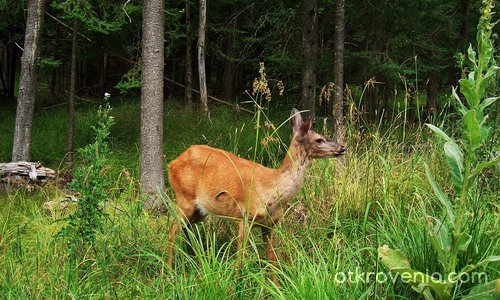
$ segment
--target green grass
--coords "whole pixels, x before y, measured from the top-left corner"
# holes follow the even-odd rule
[[[377,282],[369,272],[387,274],[378,263],[377,248],[384,243],[407,254],[414,268],[431,273],[441,271],[428,240],[419,205],[422,201],[429,211],[436,210],[433,215],[440,215],[439,206],[431,196],[423,165],[426,160],[439,182],[449,182],[441,144],[419,127],[407,125],[404,142],[401,138],[401,120],[395,119],[389,127],[375,126],[361,135],[357,125],[350,124],[347,146],[350,152],[343,158],[315,161],[311,166],[302,189],[293,201],[276,229],[276,249],[279,261],[275,267],[266,262],[259,230],[251,230],[244,267],[235,274],[237,225],[232,221],[212,217],[177,239],[174,271],[166,266],[167,231],[173,216],[151,216],[144,212],[138,194],[139,121],[140,111],[136,102],[112,103],[116,122],[111,133],[112,155],[107,175],[115,181],[106,210],[109,216],[105,229],[98,236],[95,248],[84,252],[76,268],[70,268],[66,244],[54,237],[63,225],[60,212],[51,213],[43,208],[45,202],[63,198],[64,191],[51,184],[31,193],[21,189],[10,195],[0,195],[0,295],[6,299],[132,298],[143,299],[387,299],[418,299],[418,295],[400,281]],[[253,157],[255,141],[255,125],[250,115],[237,116],[226,108],[213,107],[210,120],[196,110],[189,111],[173,101],[167,101],[165,108],[165,165],[192,144],[208,144],[226,149],[247,158]],[[485,178],[483,188],[477,192],[475,215],[468,218],[475,245],[462,257],[461,265],[477,261],[488,255],[500,254],[500,208],[497,201],[498,193]],[[64,160],[66,125],[65,110],[60,107],[47,111],[36,111],[32,158],[57,169]],[[10,161],[14,109],[10,107],[1,108],[0,116],[0,161]],[[92,140],[90,127],[96,120],[96,106],[78,107],[76,146],[80,148]],[[259,144],[257,160],[274,167],[283,156],[283,147],[275,144],[266,148]],[[289,111],[273,109],[269,117],[277,126],[287,118]],[[483,268],[490,280],[500,278],[500,267],[498,263]],[[287,123],[278,131],[285,144],[289,139],[290,130]],[[270,279],[272,272],[278,275],[280,286],[274,285]],[[165,201],[172,201],[171,192],[167,186]],[[415,147],[425,142],[425,147]]]

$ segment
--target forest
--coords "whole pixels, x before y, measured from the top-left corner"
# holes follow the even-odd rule
[[[500,299],[500,79],[498,61],[498,19],[495,0],[380,0],[289,1],[205,0],[0,0],[0,294],[2,299],[238,299]]]

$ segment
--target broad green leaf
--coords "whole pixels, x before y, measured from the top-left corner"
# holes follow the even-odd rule
[[[476,111],[476,119],[479,125],[480,129],[480,131],[482,130],[482,126],[484,126],[487,120],[488,116],[485,117],[483,113],[479,111]]]
[[[451,248],[451,237],[446,223],[442,224],[440,220],[429,216],[429,225],[428,229],[431,242],[434,249],[438,255],[438,260],[442,265],[445,270],[448,268],[448,258]]]
[[[388,269],[390,270],[394,268],[400,268],[405,267],[410,268],[410,263],[408,259],[402,251],[398,249],[394,250],[389,248],[386,244],[378,248],[378,253],[380,262]]]
[[[487,265],[488,264],[492,262],[496,262],[500,261],[500,256],[496,256],[492,255],[493,256],[489,256],[477,264],[479,266]]]
[[[478,86],[478,91],[477,91],[479,99],[483,97],[487,86],[488,86],[489,80],[485,78],[480,78]]]
[[[424,164],[425,170],[429,183],[430,183],[435,195],[444,207],[445,207],[448,219],[448,220],[452,226],[453,227],[455,223],[455,218],[451,202],[449,200],[435,180],[427,164],[425,162]]]
[[[459,275],[461,274],[468,273],[475,269],[479,267],[488,265],[489,263],[494,262],[500,261],[500,256],[489,256],[480,262],[474,265],[468,265],[463,268],[460,272]]]
[[[432,290],[426,285],[422,283],[417,286],[418,287],[412,286],[412,287],[415,291],[421,295],[423,295],[425,300],[435,300],[434,296],[432,294]]]
[[[481,127],[480,129],[480,133],[481,139],[482,141],[486,141],[487,140],[489,136],[490,128],[488,127]]]
[[[461,100],[456,91],[457,89],[456,87],[452,87],[452,94],[457,101],[458,105],[458,109],[461,114],[464,115],[466,114],[468,110],[467,109],[463,104]]]
[[[481,163],[475,167],[469,176],[468,179],[470,182],[473,182],[483,169],[494,165],[500,162],[500,156],[496,156],[496,157],[489,161]]]
[[[470,291],[469,294],[461,298],[463,300],[496,300],[500,299],[500,278],[492,281],[474,286]]]
[[[460,91],[465,97],[468,103],[470,108],[473,109],[477,108],[479,104],[479,96],[475,89],[475,87],[473,83],[469,80],[462,79],[459,81],[460,87]]]
[[[424,124],[427,126],[435,133],[440,137],[444,139],[444,140],[453,144],[458,148],[458,146],[454,140],[450,137],[443,131],[439,128],[434,125],[428,123]]]
[[[480,68],[479,72],[483,72],[484,68],[488,65],[490,60],[492,56],[492,49],[494,48],[490,41],[488,37],[483,36],[481,40],[478,44],[478,53],[479,53],[478,57],[479,61],[478,65]]]
[[[478,68],[477,67],[476,53],[473,49],[472,44],[469,44],[468,51],[468,59],[472,62],[475,67],[474,69]]]
[[[475,77],[476,72],[472,71],[468,74],[468,76],[467,81],[468,79],[471,83],[475,83],[476,78]]]
[[[432,289],[435,293],[438,299],[450,299],[451,296],[448,290],[451,285],[451,282],[444,282],[439,280],[434,277],[413,269],[404,267],[396,268],[390,269],[391,272],[396,273],[400,275],[402,281],[409,284],[413,287],[419,288],[417,289],[421,291],[423,287],[426,286]]]
[[[496,65],[494,65],[490,67],[486,72],[484,76],[484,78],[489,78],[493,76],[499,69],[500,71],[500,67]]]
[[[496,100],[500,99],[500,97],[491,97],[482,101],[482,102],[479,106],[479,111],[483,112],[487,107],[496,102]]]
[[[457,249],[458,249],[458,252],[465,252],[467,249],[469,245],[471,240],[472,240],[472,236],[464,232],[463,232],[458,235],[455,235],[454,233],[454,237]]]
[[[389,270],[389,271],[400,275],[402,281],[409,284],[419,291],[423,291],[426,286],[430,288],[435,292],[438,299],[446,299],[450,297],[448,289],[451,283],[447,282],[443,282],[422,272],[411,269],[408,258],[398,249],[394,250],[389,248],[386,244],[378,248],[378,254],[381,264]]]
[[[478,85],[478,89],[479,97],[481,97],[483,96],[492,76],[500,69],[500,67],[496,66],[491,66],[486,72],[484,76],[480,79]]]
[[[448,164],[450,168],[452,175],[452,180],[456,190],[459,191],[461,190],[463,182],[463,153],[457,145],[449,142],[445,142],[444,149]]]
[[[464,125],[464,137],[471,150],[475,150],[480,146],[481,142],[481,137],[479,124],[476,118],[476,110],[471,110],[467,112],[463,119]]]
[[[458,275],[459,277],[462,274],[468,273],[477,268],[477,265],[466,265],[466,266],[462,268],[462,269]]]

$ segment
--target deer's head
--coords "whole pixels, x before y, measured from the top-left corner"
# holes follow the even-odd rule
[[[327,138],[311,129],[312,125],[312,119],[304,120],[298,110],[294,108],[292,111],[291,122],[293,132],[292,147],[296,146],[306,153],[307,156],[313,158],[325,158],[336,157],[344,154],[346,151],[345,147]]]

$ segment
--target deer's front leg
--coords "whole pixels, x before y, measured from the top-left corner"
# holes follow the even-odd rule
[[[271,227],[261,227],[262,231],[262,235],[264,243],[266,250],[266,255],[269,262],[273,265],[275,264],[277,260],[276,253],[274,247],[274,241],[273,228]],[[277,275],[275,271],[276,270],[272,270],[271,279],[278,287],[279,283]]]
[[[274,241],[273,228],[269,227],[261,227],[262,229],[262,234],[264,243],[266,250],[266,255],[268,260],[273,264],[275,263],[277,259],[276,254],[274,248]]]
[[[179,229],[179,225],[177,221],[174,220],[169,230],[169,236],[168,253],[168,266],[172,269],[173,267],[174,245],[177,233]]]
[[[242,266],[243,262],[243,258],[245,257],[245,252],[243,248],[244,244],[246,244],[248,235],[248,229],[245,223],[245,220],[241,220],[239,223],[239,227],[238,242],[237,246],[238,256],[238,268],[239,270]]]

